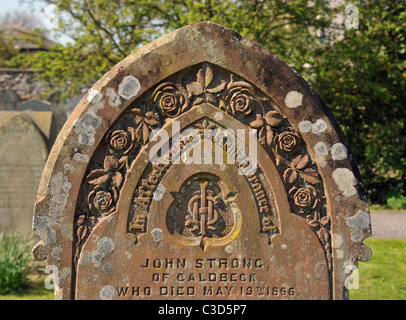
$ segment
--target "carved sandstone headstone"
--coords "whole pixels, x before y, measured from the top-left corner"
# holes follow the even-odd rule
[[[31,235],[34,203],[41,176],[48,153],[47,145],[43,135],[33,120],[27,113],[2,111],[0,114],[0,221],[0,227],[19,231],[25,236]],[[37,121],[40,122],[39,115]]]
[[[348,299],[346,285],[359,260],[369,260],[372,251],[361,242],[371,234],[368,205],[364,198],[359,174],[350,150],[338,126],[324,104],[307,83],[283,62],[261,47],[230,30],[212,23],[204,22],[177,30],[134,52],[116,66],[93,86],[73,111],[56,142],[46,167],[36,203],[34,233],[43,239],[33,250],[37,259],[44,259],[58,271],[56,297],[61,299]]]

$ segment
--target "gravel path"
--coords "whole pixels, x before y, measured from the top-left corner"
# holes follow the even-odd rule
[[[374,238],[406,238],[406,212],[371,212],[372,236]]]

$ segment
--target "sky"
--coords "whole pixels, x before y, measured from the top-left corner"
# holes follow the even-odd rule
[[[0,0],[0,16],[1,16],[8,12],[20,11],[27,12],[31,12],[40,17],[44,22],[46,26],[50,26],[51,21],[47,25],[47,21],[50,21],[44,11],[46,10],[46,4],[41,1],[36,1],[6,0]],[[68,36],[61,36],[57,41],[63,44],[71,40]],[[55,33],[51,29],[49,32],[49,36],[51,40],[55,41]]]
[[[31,12],[32,11],[41,16],[45,16],[40,12],[41,8],[43,8],[46,6],[40,1],[36,1],[32,4],[26,3],[27,2],[22,2],[19,0],[0,0],[0,14],[2,15],[7,12],[14,11],[27,11]]]

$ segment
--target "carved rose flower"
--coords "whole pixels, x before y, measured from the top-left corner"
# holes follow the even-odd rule
[[[286,153],[292,153],[297,150],[301,143],[301,139],[299,134],[294,130],[290,130],[288,129],[278,135],[278,145],[279,149]]]
[[[105,190],[99,187],[96,187],[89,193],[88,200],[89,209],[94,212],[97,212],[107,216],[114,212],[117,199],[118,199],[118,194],[114,186],[110,190]]]
[[[164,114],[171,118],[177,117],[187,108],[188,102],[184,95],[174,84],[170,83],[164,83],[159,86],[156,89],[153,93],[151,99],[154,104],[157,104]]]
[[[109,145],[109,149],[110,153],[116,155],[121,154],[126,155],[131,151],[134,146],[135,138],[135,133],[133,128],[129,127],[129,132],[122,130],[110,131],[107,135],[105,140]]]
[[[293,199],[295,205],[300,213],[303,214],[307,212],[308,210],[312,210],[316,208],[318,204],[319,200],[318,199],[318,195],[317,190],[312,186],[308,186],[310,187],[304,188],[293,187],[289,192],[289,196]]]
[[[251,85],[243,81],[231,82],[227,85],[227,89],[225,93],[225,102],[228,113],[232,115],[236,113],[240,113],[246,115],[251,114],[255,107],[257,100],[254,89]]]

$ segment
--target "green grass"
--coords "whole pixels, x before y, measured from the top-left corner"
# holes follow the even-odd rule
[[[372,248],[373,254],[372,258],[367,262],[359,262],[359,281],[358,279],[359,289],[350,289],[350,300],[406,300],[406,239],[377,239],[371,238],[365,240],[364,243]]]
[[[404,209],[396,209],[387,207],[386,205],[385,205],[374,204],[370,205],[370,211],[373,212],[405,212],[406,210]]]
[[[27,285],[11,293],[4,295],[0,295],[0,300],[54,300],[54,294],[53,290],[46,289],[44,284],[45,276],[43,276],[39,278],[38,277],[34,280],[29,281]]]

